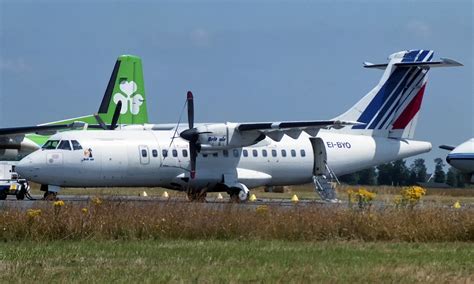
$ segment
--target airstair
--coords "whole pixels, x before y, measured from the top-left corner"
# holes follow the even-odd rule
[[[325,160],[324,162],[326,170],[326,174],[319,174],[313,176],[313,181],[315,188],[315,190],[319,195],[323,201],[332,202],[334,203],[338,201],[335,190],[333,186],[334,182],[340,185],[340,183],[337,177],[330,167],[327,164]]]

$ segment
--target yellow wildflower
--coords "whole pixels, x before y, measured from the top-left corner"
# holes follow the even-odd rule
[[[42,209],[28,209],[27,212],[28,217],[33,218],[40,216],[42,211],[40,210]]]
[[[53,204],[54,207],[61,207],[65,205],[64,201],[60,200],[59,201],[55,201]]]
[[[88,213],[88,209],[86,208],[82,208],[81,210],[83,214],[87,214]]]
[[[256,213],[264,215],[262,214],[264,214],[268,213],[269,209],[270,208],[266,205],[259,205],[258,207],[257,205],[256,212]]]
[[[93,198],[92,199],[92,203],[96,205],[98,205],[102,204],[102,200],[100,198],[96,197],[95,197]]]

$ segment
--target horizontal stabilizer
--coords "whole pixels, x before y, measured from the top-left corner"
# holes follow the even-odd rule
[[[455,149],[455,148],[454,146],[444,145],[440,145],[439,148],[445,150],[451,151]]]
[[[404,67],[415,67],[415,66],[428,68],[441,67],[454,67],[463,66],[463,64],[454,60],[446,58],[441,58],[440,61],[422,62],[401,62],[392,64],[395,66]],[[388,65],[388,63],[382,64],[375,64],[368,62],[364,62],[364,67],[367,68],[381,69],[384,70]]]

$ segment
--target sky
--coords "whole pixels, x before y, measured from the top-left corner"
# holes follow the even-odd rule
[[[425,159],[431,170],[433,158],[446,156],[446,151],[436,148],[442,144],[456,145],[474,136],[473,25],[473,1],[383,1],[373,0],[351,1],[97,1],[44,1],[0,0],[0,127],[33,125],[97,112],[115,61],[120,54],[132,54],[142,57],[149,118],[152,123],[174,123],[178,120],[188,89],[195,94],[195,118],[197,122],[310,120],[333,118],[348,109],[376,85],[383,72],[379,70],[369,70],[362,67],[364,61],[384,63],[390,53],[410,49],[431,49],[435,51],[435,58],[446,57],[462,62],[464,67],[431,69],[415,136],[417,140],[430,141],[434,146],[432,152],[418,156]]]

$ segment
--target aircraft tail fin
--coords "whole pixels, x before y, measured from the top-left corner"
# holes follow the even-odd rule
[[[139,57],[131,55],[120,55],[117,60],[112,73],[99,109],[98,113],[105,123],[111,123],[116,105],[121,100],[122,106],[118,122],[118,124],[143,124],[148,122],[148,118],[144,83],[142,66],[142,62]]]
[[[370,68],[383,69],[384,72],[378,84],[365,96],[351,108],[346,112],[335,119],[347,121],[359,121],[361,125],[351,126],[350,131],[365,135],[380,136],[394,138],[413,138],[420,109],[427,81],[427,74],[431,67],[446,67],[461,66],[463,65],[451,59],[442,59],[439,61],[432,61],[434,52],[430,50],[409,50],[395,53],[389,56],[389,62],[386,64],[379,64],[365,63],[363,67]]]

